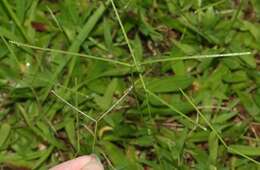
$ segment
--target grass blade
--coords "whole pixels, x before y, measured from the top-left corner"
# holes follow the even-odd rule
[[[5,123],[1,125],[0,132],[1,136],[0,141],[0,148],[2,148],[2,147],[8,138],[9,134],[10,136],[11,126],[9,124]]]
[[[8,13],[15,23],[19,29],[21,33],[25,39],[26,41],[31,42],[31,41],[28,36],[27,36],[25,31],[23,27],[22,26],[22,25],[13,11],[7,0],[2,0],[2,2]]]

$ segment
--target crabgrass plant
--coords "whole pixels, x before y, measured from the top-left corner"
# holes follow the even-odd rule
[[[191,1],[126,1],[122,0],[94,1],[30,1],[17,0],[13,1],[1,0],[0,55],[0,121],[0,156],[1,168],[26,169],[46,169],[60,162],[85,154],[95,153],[100,157],[106,169],[124,169],[128,170],[151,169],[258,169],[260,164],[259,159],[260,152],[259,141],[260,118],[259,59],[260,40],[259,20],[260,4],[256,1]]]

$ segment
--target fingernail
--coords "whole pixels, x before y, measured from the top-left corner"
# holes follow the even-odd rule
[[[89,162],[84,165],[84,167],[80,170],[104,170],[103,166],[100,160],[95,154],[91,154],[91,156],[90,154],[91,158]]]

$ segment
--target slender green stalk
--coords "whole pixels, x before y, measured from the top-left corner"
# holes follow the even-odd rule
[[[199,12],[200,11],[202,11],[209,8],[209,7],[213,7],[223,3],[227,0],[221,0],[216,2],[215,2],[207,5],[200,8],[195,11],[195,14]]]
[[[73,41],[71,39],[71,38],[67,33],[62,25],[61,25],[51,9],[47,6],[47,10],[48,10],[50,14],[58,28],[60,32],[64,34],[64,35],[68,41],[69,42]]]
[[[88,115],[82,111],[78,109],[78,108],[74,106],[70,103],[60,96],[54,91],[52,90],[51,92],[59,99],[64,103],[70,107],[74,110],[81,114],[89,119],[94,122],[97,122],[94,118]]]
[[[80,113],[76,112],[76,135],[77,133],[76,137],[77,141],[76,148],[76,156],[80,151],[80,145],[81,147],[80,142],[80,133],[79,118],[79,114]],[[79,103],[79,97],[77,92],[75,95],[75,106],[78,107]],[[76,77],[75,79],[76,93],[78,90],[78,80]]]
[[[94,128],[94,134],[92,148],[92,152],[94,153],[95,152],[95,148],[97,137],[97,133],[98,123],[96,120]]]
[[[218,132],[212,125],[206,117],[205,117],[194,103],[192,99],[193,98],[191,98],[181,89],[179,89],[180,91],[187,100],[193,107],[197,112],[204,120],[215,134],[216,134],[218,138],[225,147],[227,149],[234,152],[243,157],[259,165],[260,165],[260,162],[259,162],[244,154],[239,151],[229,147],[224,140],[220,135]]]
[[[61,32],[64,32],[64,30],[58,21],[56,17],[50,8],[47,6],[47,10],[48,10],[50,14],[58,28]]]
[[[131,55],[134,62],[134,64],[138,72],[140,72],[141,69],[138,63],[132,47],[129,40],[127,35],[123,24],[120,17],[117,9],[115,5],[113,0],[110,0],[115,13],[117,19],[121,28],[122,32],[126,42]],[[141,74],[139,74],[141,76],[139,77],[143,79]]]
[[[218,132],[212,125],[206,117],[202,114],[198,108],[194,103],[190,97],[181,89],[179,89],[180,91],[186,99],[193,107],[197,112],[203,119],[212,130],[213,131],[214,131],[219,139],[223,144],[227,149],[227,146],[225,142],[221,136],[220,136]]]
[[[98,122],[103,119],[106,115],[114,109],[118,104],[122,102],[127,95],[132,91],[133,87],[134,86],[130,86],[130,88],[128,88],[125,92],[112,106],[100,116],[97,120],[97,122]]]
[[[52,90],[51,92],[59,99],[64,103],[77,112],[81,114],[89,119],[94,122],[95,126],[94,127],[93,142],[92,146],[92,150],[94,153],[96,141],[97,129],[98,124],[97,120],[90,116],[85,113],[76,107],[74,106],[70,103],[60,96],[54,91]]]
[[[173,106],[168,103],[152,92],[150,90],[146,89],[146,92],[158,100],[163,104],[167,106],[173,111],[177,113],[181,116],[194,124],[204,130],[207,130],[207,128],[202,125],[199,124],[183,113],[177,109]]]
[[[181,57],[177,57],[173,58],[174,57],[169,58],[165,58],[150,60],[145,61],[139,64],[141,65],[152,64],[162,62],[175,61],[184,60],[197,59],[214,58],[230,57],[239,56],[250,55],[253,53],[249,52],[238,52],[236,53],[232,53],[218,54],[202,55],[186,56]]]
[[[74,56],[77,56],[86,58],[90,59],[103,61],[112,63],[121,65],[129,67],[132,67],[132,65],[124,62],[119,61],[106,58],[103,58],[90,55],[84,54],[73,52],[66,51],[62,50],[48,48],[44,48],[36,46],[31,45],[18,42],[14,41],[8,41],[12,44],[14,44],[18,46],[19,47],[24,47],[33,49],[38,50],[49,52],[57,53],[62,54]]]
[[[114,0],[110,0],[111,3],[114,10],[115,14],[120,26],[126,42],[131,55],[135,66],[139,76],[140,81],[141,79],[141,83],[142,85],[144,90],[146,91],[147,88],[146,87],[143,77],[141,73],[141,69],[140,65],[137,61],[135,54],[131,45],[129,39],[127,35],[123,24],[120,17],[117,9],[115,5]],[[146,102],[147,107],[148,105],[148,110],[151,117],[150,107],[147,94],[145,94]]]

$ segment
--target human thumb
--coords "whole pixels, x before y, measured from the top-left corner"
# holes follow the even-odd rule
[[[48,170],[104,170],[104,169],[101,163],[96,155],[93,154],[88,156],[83,156],[76,158],[75,159],[64,162]]]
[[[90,155],[91,158],[90,159],[81,169],[82,170],[104,170],[103,166],[100,161],[96,155]]]

